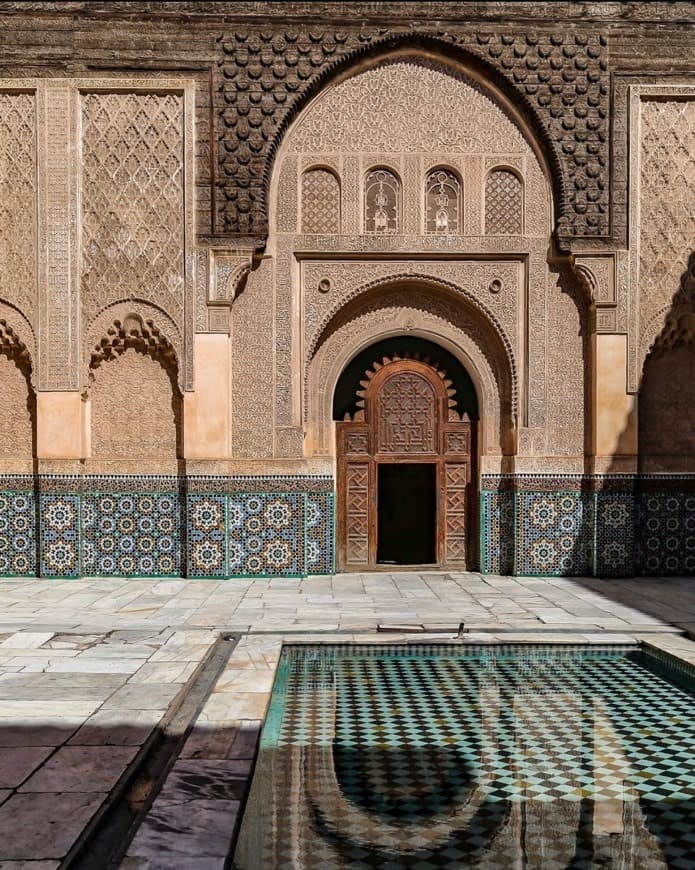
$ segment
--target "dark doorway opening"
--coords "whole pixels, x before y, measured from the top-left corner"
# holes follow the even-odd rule
[[[436,546],[436,465],[427,463],[378,463],[378,503],[377,562],[383,564],[412,565],[428,565],[437,563]]]

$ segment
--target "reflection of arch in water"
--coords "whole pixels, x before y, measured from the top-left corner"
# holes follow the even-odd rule
[[[428,843],[429,850],[445,847],[452,835],[468,827],[479,814],[490,792],[493,778],[488,770],[476,775],[469,788],[464,788],[450,808],[419,823],[389,822],[375,813],[363,809],[347,798],[337,776],[332,742],[322,741],[302,747],[301,765],[306,783],[306,794],[313,814],[331,835],[340,841],[350,840],[371,850],[394,851],[404,855],[418,850],[404,847],[404,836],[413,837],[422,836]],[[333,690],[316,690],[310,707],[324,711],[323,724],[325,734],[335,734],[336,696]],[[499,825],[493,826],[496,831],[509,814],[507,808],[499,814]]]

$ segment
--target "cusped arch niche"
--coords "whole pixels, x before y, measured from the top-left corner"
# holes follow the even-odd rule
[[[2,407],[0,418],[0,461],[30,461],[36,454],[36,395],[33,382],[32,348],[34,348],[33,333],[19,311],[0,302],[0,400]]]
[[[308,363],[305,416],[307,437],[306,446],[309,455],[333,456],[335,450],[332,414],[334,390],[344,369],[357,354],[384,339],[405,334],[420,337],[443,347],[458,359],[471,377],[479,400],[480,449],[483,456],[513,453],[516,409],[514,400],[516,376],[514,362],[494,326],[448,289],[432,286],[423,287],[415,283],[397,286],[385,283],[364,292],[336,314],[324,329]]]
[[[341,187],[341,231],[345,234],[363,233],[365,184],[371,169],[383,167],[402,180],[403,221],[397,232],[421,234],[426,224],[424,211],[428,176],[433,166],[443,166],[462,178],[466,208],[460,219],[466,235],[482,235],[486,179],[491,169],[502,167],[523,184],[524,221],[523,230],[526,235],[548,235],[552,227],[551,175],[548,163],[523,113],[491,82],[480,73],[448,58],[414,53],[411,48],[363,61],[328,84],[292,123],[279,148],[270,185],[271,232],[294,233],[301,231],[298,220],[302,181],[306,170],[319,163],[336,167]],[[327,212],[334,207],[326,201]]]
[[[108,308],[92,326],[88,368],[84,392],[90,403],[91,433],[91,455],[93,459],[106,460],[139,457],[158,460],[176,460],[181,454],[182,397],[179,380],[179,364],[176,349],[165,329],[171,326],[159,311],[150,307],[121,305]]]

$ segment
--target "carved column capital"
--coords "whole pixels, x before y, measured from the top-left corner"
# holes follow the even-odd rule
[[[584,291],[591,306],[592,318],[592,331],[599,333],[617,333],[617,304],[616,257],[614,253],[600,254],[592,253],[575,253],[570,256],[570,265]]]
[[[229,311],[235,298],[243,291],[247,277],[252,268],[254,250],[250,248],[210,248],[207,304],[209,332],[229,332]]]

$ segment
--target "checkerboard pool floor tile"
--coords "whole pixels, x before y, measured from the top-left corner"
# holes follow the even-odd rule
[[[695,866],[695,693],[687,675],[662,663],[654,670],[638,648],[439,646],[398,647],[287,647],[283,654],[262,738],[258,761],[234,857],[236,868],[439,867],[638,868],[691,868]]]

